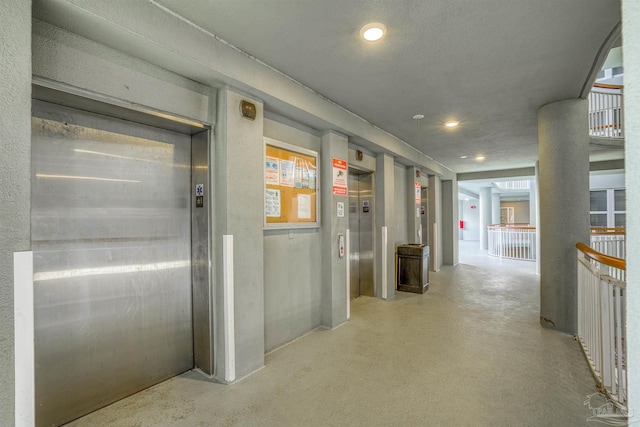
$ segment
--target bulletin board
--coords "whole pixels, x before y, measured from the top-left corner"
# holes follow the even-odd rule
[[[268,138],[264,138],[265,144],[264,175],[265,188],[264,207],[265,228],[304,228],[319,227],[319,191],[318,156],[317,152]]]

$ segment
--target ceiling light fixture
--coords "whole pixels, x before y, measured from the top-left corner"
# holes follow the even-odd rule
[[[420,120],[424,118],[425,116],[422,114],[416,114],[412,116],[412,119],[416,120]]]
[[[449,121],[445,123],[445,126],[451,128],[458,126],[459,122],[457,121]]]
[[[462,159],[465,159],[469,156],[464,155],[459,157]]]
[[[377,41],[384,37],[387,31],[386,26],[381,23],[374,22],[367,24],[361,28],[360,33],[361,37],[368,41],[372,42]]]
[[[479,155],[475,157],[475,160],[480,161],[485,160],[485,156],[481,155]]]

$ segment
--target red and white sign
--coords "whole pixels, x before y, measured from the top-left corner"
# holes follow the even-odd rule
[[[348,194],[347,185],[347,162],[344,160],[333,158],[333,188],[332,193],[335,195],[342,195],[346,196]]]
[[[415,182],[415,202],[416,204],[420,204],[421,202],[421,183],[419,182]]]
[[[472,205],[471,204],[470,209],[476,209],[476,205]]]

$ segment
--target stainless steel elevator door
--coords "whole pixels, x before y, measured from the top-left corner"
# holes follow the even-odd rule
[[[374,262],[373,241],[374,207],[373,174],[349,170],[349,209],[350,251],[349,255],[350,263],[350,298],[354,299],[362,295],[374,296]]]
[[[429,243],[428,236],[429,238],[429,231],[428,210],[429,212],[428,205],[428,188],[423,187],[421,190],[421,216],[422,238],[421,243],[428,245]]]
[[[32,246],[34,253],[36,385],[36,425],[55,425],[63,423],[192,368],[193,350],[191,287],[190,136],[33,100],[32,128]]]

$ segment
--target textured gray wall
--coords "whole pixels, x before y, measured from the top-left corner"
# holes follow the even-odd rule
[[[624,102],[625,114],[624,122],[625,134],[625,160],[626,180],[628,184],[635,183],[627,186],[627,217],[627,260],[640,260],[640,186],[636,184],[640,181],[640,112],[640,52],[637,48],[640,44],[640,3],[636,0],[622,0],[623,26],[623,47],[625,82],[625,98]],[[629,262],[627,266],[627,330],[628,344],[627,348],[629,396],[629,412],[634,415],[634,421],[640,414],[640,262]]]
[[[322,135],[321,170],[321,216],[322,252],[321,259],[322,272],[321,321],[323,326],[333,328],[347,321],[347,291],[346,274],[349,256],[345,254],[344,258],[339,258],[338,238],[339,234],[343,234],[346,240],[346,230],[348,226],[348,195],[332,195],[332,159],[335,158],[347,161],[348,157],[348,138],[336,132],[329,131]],[[337,202],[343,202],[345,206],[345,217],[337,218]]]
[[[394,231],[394,250],[399,245],[409,243],[409,233],[407,221],[408,212],[407,203],[408,191],[409,191],[407,183],[407,170],[404,166],[396,164],[394,168],[394,209],[395,207],[394,216],[395,220],[393,225]]]
[[[416,208],[420,208],[420,204],[415,202],[415,182],[420,182],[420,178],[417,178],[416,175],[418,168],[414,167],[406,167],[406,181],[407,191],[406,198],[407,214],[406,219],[407,223],[408,243],[418,243],[421,241],[418,235],[419,227],[421,223],[420,215],[416,216]]]
[[[394,184],[395,170],[393,156],[383,153],[377,155],[376,164],[375,187],[375,193],[376,207],[375,205],[376,241],[375,252],[380,262],[375,262],[375,279],[376,296],[380,299],[383,295],[381,278],[383,277],[382,264],[385,263],[387,267],[386,283],[387,299],[395,294],[395,247],[394,226],[395,222],[394,211],[394,194],[395,188]],[[387,243],[386,248],[387,254],[386,259],[382,259],[382,235],[381,230],[383,226],[387,226]]]
[[[458,186],[456,180],[447,180],[442,182],[442,203],[443,237],[442,241],[443,251],[442,261],[444,265],[454,265],[458,264],[459,243],[458,210]]]
[[[541,256],[540,295],[540,319],[543,326],[572,334],[576,333],[577,311],[577,259],[575,245],[578,241],[589,245],[589,166],[588,107],[587,100],[581,99],[556,102],[543,106],[538,111],[540,218],[540,250]]]
[[[221,254],[222,235],[234,235],[234,247],[236,379],[241,378],[264,366],[264,313],[263,222],[264,218],[263,165],[264,158],[263,133],[263,106],[261,102],[244,96],[226,87],[218,90],[218,123],[216,135],[215,159],[216,197],[215,201],[216,231],[213,244],[216,248],[217,278],[216,296],[218,302],[222,300],[220,290],[222,282]],[[219,328],[223,325],[221,305],[216,305],[217,348],[216,377],[224,378],[223,334]],[[240,103],[244,98],[256,103],[257,113],[255,121],[249,121],[240,115]]]
[[[428,192],[429,208],[429,221],[430,231],[429,235],[430,257],[431,267],[432,271],[439,271],[442,264],[442,251],[443,247],[442,240],[443,221],[442,214],[442,186],[440,176],[431,175],[429,178],[429,188]],[[437,231],[437,241],[435,241],[435,237],[433,231],[435,223]]]
[[[34,20],[33,35],[33,75],[64,83],[73,86],[186,117],[211,123],[215,117],[214,104],[209,103],[209,94],[215,98],[215,90],[167,71],[163,69],[40,21]]]
[[[264,288],[265,310],[265,352],[270,351],[294,339],[319,326],[321,322],[320,312],[321,302],[321,267],[320,263],[322,248],[321,234],[319,229],[302,229],[293,231],[293,238],[289,238],[289,230],[268,230],[264,232]],[[264,136],[318,152],[321,147],[321,138],[307,131],[269,119],[264,119]]]
[[[3,0],[0,4],[0,75],[0,336],[0,426],[11,426],[14,422],[14,333],[13,310],[13,252],[30,250],[30,175],[31,165],[30,151],[31,83],[31,2],[22,0]]]

